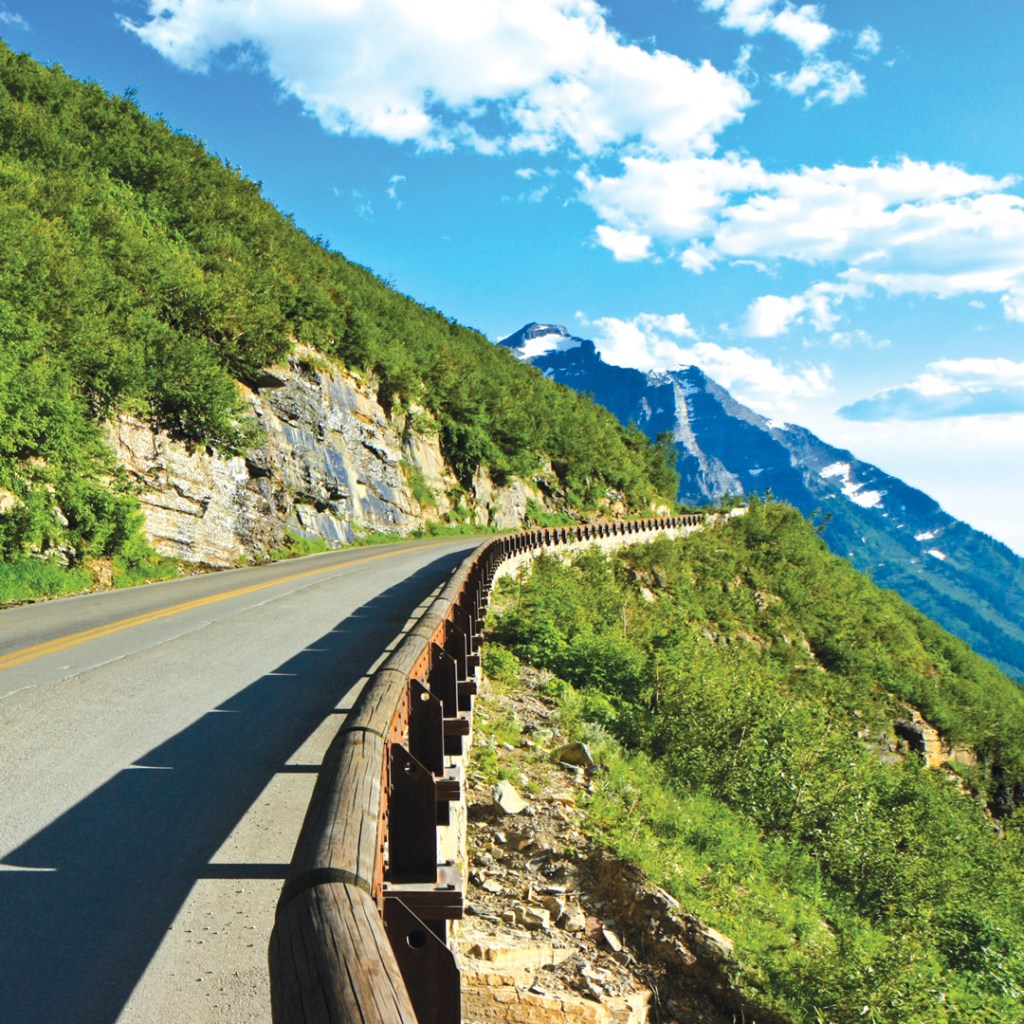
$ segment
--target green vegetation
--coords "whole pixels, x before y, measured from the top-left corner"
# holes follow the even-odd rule
[[[282,548],[270,551],[268,555],[270,561],[275,561],[318,553],[328,550],[328,544],[320,537],[311,537],[288,531],[287,536],[288,543]]]
[[[565,513],[547,512],[533,499],[528,498],[525,517],[524,527],[536,527],[541,528],[574,525],[576,521],[573,517]]]
[[[607,557],[594,549],[569,565],[541,557],[529,575],[499,590],[492,630],[502,674],[509,676],[509,655],[555,673],[549,690],[560,702],[564,725],[598,749],[603,764],[588,811],[591,829],[621,854],[636,861],[695,912],[736,941],[734,980],[748,996],[799,1024],[845,1024],[858,1019],[883,1024],[968,1024],[1024,1021],[1024,699],[1009,679],[891,593],[879,590],[842,560],[828,554],[812,527],[786,505],[753,502],[747,514],[676,543],[663,540]],[[927,768],[916,753],[891,763],[878,740],[917,708],[950,742],[978,751],[977,767]]]
[[[406,476],[412,496],[424,509],[436,507],[436,498],[429,486],[422,472],[419,467],[404,460],[402,466]]]
[[[378,278],[302,232],[261,197],[259,186],[205,152],[200,144],[143,115],[130,95],[113,99],[96,84],[84,84],[0,46],[0,386],[0,558],[61,548],[74,567],[91,555],[121,555],[139,534],[135,501],[114,469],[102,435],[101,422],[119,411],[133,412],[188,442],[228,453],[244,450],[255,436],[235,384],[286,358],[295,340],[318,349],[324,366],[339,362],[378,381],[380,399],[388,411],[423,409],[436,421],[445,457],[464,486],[483,463],[495,479],[530,474],[550,459],[563,486],[581,508],[592,508],[614,490],[636,509],[676,487],[662,452],[586,399],[549,381],[480,335],[390,289]]]
[[[0,606],[45,597],[61,597],[83,592],[88,589],[92,581],[92,574],[84,566],[69,569],[56,560],[26,557],[0,562]]]

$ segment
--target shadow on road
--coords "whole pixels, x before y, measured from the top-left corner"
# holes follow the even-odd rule
[[[115,1021],[197,879],[223,876],[231,865],[210,865],[210,860],[273,776],[361,677],[446,570],[465,557],[463,552],[441,558],[368,602],[307,649],[258,680],[117,775],[2,860],[2,864],[26,870],[0,870],[0,1023],[5,1024],[110,1024]],[[267,869],[283,877],[285,865],[239,865],[238,877],[265,877]]]

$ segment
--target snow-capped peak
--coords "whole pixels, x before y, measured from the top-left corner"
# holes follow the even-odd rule
[[[561,325],[531,323],[498,343],[512,349],[521,360],[528,361],[555,352],[567,351],[579,347],[583,340],[571,336],[566,328]]]

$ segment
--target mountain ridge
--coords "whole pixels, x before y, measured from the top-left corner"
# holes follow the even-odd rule
[[[671,432],[680,480],[679,501],[700,506],[727,498],[768,492],[819,521],[828,546],[885,587],[890,587],[1019,680],[1024,676],[1024,561],[1002,543],[950,515],[929,495],[844,449],[830,445],[800,425],[776,423],[744,406],[697,366],[647,372],[606,363],[591,340],[576,338],[560,325],[532,323],[498,342],[552,379],[589,394],[625,423],[634,422],[651,439]]]

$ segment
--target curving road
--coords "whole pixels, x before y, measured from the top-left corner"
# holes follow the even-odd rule
[[[383,652],[479,540],[459,538],[348,551],[0,611],[0,1024],[269,1022],[266,952],[273,911],[323,752],[363,681]]]

